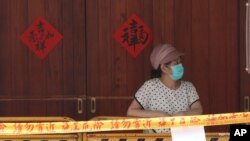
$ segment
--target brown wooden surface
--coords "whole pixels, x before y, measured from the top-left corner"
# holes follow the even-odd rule
[[[5,0],[1,0],[0,3],[2,9],[0,14],[1,26],[1,44],[1,57],[0,61],[1,69],[1,86],[0,93],[1,101],[0,106],[1,116],[31,116],[37,115],[42,116],[51,115],[55,115],[59,116],[68,115],[76,119],[84,119],[85,117],[86,103],[84,103],[84,111],[81,115],[74,112],[77,111],[77,97],[85,99],[86,95],[86,59],[85,36],[85,1],[81,0]],[[21,42],[19,38],[20,36],[38,16],[42,16],[58,31],[63,35],[63,38],[49,54],[42,60],[35,56],[33,52]],[[61,100],[49,101],[45,101],[50,98],[58,98]],[[75,99],[68,102],[68,98],[75,98]],[[41,99],[33,101],[26,99]]]
[[[74,119],[86,120],[98,115],[108,115],[125,116],[130,99],[97,99],[98,105],[96,113],[90,113],[90,101],[85,97],[133,97],[138,88],[149,78],[151,67],[149,61],[149,55],[154,45],[165,42],[169,42],[185,53],[184,61],[185,73],[184,80],[190,80],[196,87],[203,105],[205,114],[231,112],[240,111],[239,104],[239,90],[243,94],[248,93],[248,76],[238,66],[242,68],[244,51],[239,52],[239,42],[242,49],[244,42],[242,38],[244,32],[242,28],[244,16],[243,8],[239,8],[239,0],[194,0],[190,1],[174,0],[146,0],[142,1],[136,0],[22,0],[0,0],[0,7],[0,101],[0,116],[24,115],[29,116],[35,115],[44,116],[48,115],[61,116],[68,116]],[[63,38],[49,54],[42,61],[20,41],[19,37],[38,16],[42,16],[62,34]],[[113,37],[113,33],[128,19],[131,14],[136,14],[151,28],[153,35],[153,42],[147,47],[135,58],[128,54],[125,49],[118,44]],[[80,114],[76,113],[78,96],[84,100],[84,112]],[[46,101],[48,98],[60,98],[62,101]],[[35,101],[24,100],[33,98],[42,100]],[[68,102],[67,98],[73,98],[74,100]],[[215,130],[225,130],[225,128],[216,128]],[[244,5],[242,0],[240,6]]]
[[[192,59],[193,55],[192,54],[192,50],[194,50],[192,47],[192,12],[192,4],[190,1],[186,1],[178,0],[174,2],[174,22],[173,20],[174,28],[174,46],[175,46],[180,50],[185,53],[185,56],[183,57],[183,61],[185,69],[185,73],[184,78],[188,80],[190,80],[193,75],[191,75],[192,67],[190,67],[192,64]]]
[[[206,103],[206,101],[209,101],[209,97],[212,96],[209,92],[209,80],[210,76],[208,75],[209,65],[209,59],[211,55],[209,53],[209,30],[208,26],[209,20],[209,16],[208,18],[209,13],[208,8],[209,10],[209,6],[208,4],[209,0],[204,0],[202,1],[198,0],[194,0],[192,4],[192,9],[191,13],[192,17],[192,34],[191,32],[192,40],[191,38],[192,43],[190,52],[191,53],[186,55],[190,55],[190,59],[192,60],[190,66],[192,67],[187,67],[187,69],[190,69],[191,74],[196,74],[192,76],[191,80],[192,79],[194,84],[195,84],[197,90],[202,97],[201,99],[200,99],[202,103]],[[209,106],[203,106],[204,111],[211,111],[211,107]]]
[[[238,7],[236,6],[239,2],[232,0],[225,0],[219,1],[213,0],[209,2],[210,9],[210,13],[209,20],[210,18],[209,32],[210,30],[209,39],[209,63],[209,91],[210,95],[209,100],[210,111],[214,113],[232,112],[239,111],[239,105],[238,107],[239,99],[239,92],[238,85],[239,87],[238,66],[239,61],[238,50],[238,26],[237,15]],[[221,129],[217,127],[213,129]],[[221,8],[224,6],[226,8]]]
[[[240,76],[240,107],[241,111],[245,111],[244,110],[246,106],[243,101],[244,101],[244,96],[246,96],[250,97],[250,86],[249,88],[250,80],[250,76],[245,69],[246,69],[246,34],[246,4],[247,0],[240,0],[240,35],[239,33],[240,41]]]
[[[94,7],[99,10],[92,12],[93,16],[87,17],[87,29],[96,32],[91,34],[87,40],[90,43],[86,46],[94,45],[108,49],[109,42],[102,44],[101,37],[104,32],[109,36],[110,33],[105,31],[108,27],[104,26],[108,23],[117,29],[122,22],[124,22],[133,12],[143,19],[148,25],[152,27],[154,38],[153,44],[144,50],[138,57],[134,58],[127,54],[123,57],[124,61],[122,61],[125,71],[119,72],[115,70],[112,72],[112,66],[120,62],[110,63],[106,59],[116,60],[117,57],[106,58],[101,55],[95,56],[88,60],[93,62],[88,73],[88,77],[87,82],[90,82],[87,88],[88,94],[94,97],[108,94],[109,96],[114,94],[115,89],[110,90],[110,87],[115,86],[117,80],[111,80],[116,75],[120,76],[127,86],[125,87],[123,95],[129,95],[133,96],[136,91],[148,77],[150,66],[147,62],[152,49],[152,45],[163,42],[170,42],[185,53],[184,61],[185,69],[185,79],[194,83],[200,96],[206,114],[217,113],[234,112],[239,111],[238,102],[239,83],[238,68],[239,61],[237,40],[239,40],[238,35],[238,0],[228,0],[210,1],[206,0],[198,1],[183,1],[179,0],[171,1],[172,0],[165,1],[157,0],[153,2],[147,1],[129,1],[121,3],[126,6],[124,7],[109,5],[111,9],[115,9],[114,13],[120,17],[118,13],[123,16],[126,16],[121,23],[117,23],[107,18],[104,20],[100,17],[100,13],[105,13],[100,6],[100,1],[87,1],[91,6],[87,6],[87,11],[91,11]],[[106,109],[105,111],[99,111],[99,113],[109,113],[108,109],[112,109],[109,104],[104,104],[102,108]],[[100,51],[96,47],[88,48],[88,52],[95,54]],[[212,130],[228,130],[228,127],[217,127]],[[121,45],[112,43],[113,48],[118,49]],[[108,54],[106,57],[110,57],[110,52],[102,51],[101,52]],[[119,105],[120,101],[113,101],[114,105]],[[106,62],[106,66],[103,69],[101,62]],[[115,42],[113,39],[107,39],[111,42]],[[102,72],[106,76],[101,76]],[[106,4],[111,1],[105,1]],[[105,71],[110,68],[111,71]],[[148,12],[152,9],[152,13]],[[114,71],[118,73],[113,74]]]
[[[121,25],[124,22],[128,19],[131,14],[135,13],[139,16],[143,17],[146,19],[151,19],[142,13],[150,8],[151,4],[149,2],[135,1],[132,0],[128,1],[118,1],[106,0],[102,1],[98,0],[94,0],[92,1],[87,1],[87,15],[86,19],[87,25],[87,47],[87,59],[88,64],[87,71],[87,92],[88,96],[93,97],[104,96],[132,96],[142,83],[145,79],[149,77],[150,65],[148,61],[148,57],[151,49],[150,46],[148,47],[140,54],[135,58],[129,55],[124,48],[119,45],[113,38],[113,34]],[[108,98],[106,102],[97,103],[101,106],[97,112],[98,113],[91,113],[89,104],[87,104],[88,118],[101,114],[112,114],[122,113],[121,116],[125,116],[127,107],[131,103],[125,104],[123,108],[114,108],[114,105],[120,105],[123,100],[115,100],[109,101]],[[103,108],[106,110],[99,110]]]

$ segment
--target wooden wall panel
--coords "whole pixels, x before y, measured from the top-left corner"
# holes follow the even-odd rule
[[[209,13],[208,8],[209,8],[208,4],[209,0],[202,0],[204,1],[197,0],[193,0],[192,5],[192,36],[191,55],[191,64],[186,67],[191,67],[190,69],[193,74],[192,80],[195,85],[198,92],[201,97],[200,99],[202,103],[206,103],[211,95],[209,92],[209,82],[208,84],[209,77],[208,72],[209,68],[208,64],[209,60],[209,56],[210,54],[208,53],[209,49],[209,31],[208,27],[209,23],[209,16],[208,18]],[[211,111],[211,107],[204,104],[203,108],[205,112]],[[201,83],[201,79],[202,81],[204,83]]]
[[[10,71],[11,72],[9,76],[7,76],[7,79],[10,79],[11,83],[11,92],[6,95],[11,96],[17,96],[21,97],[26,95],[28,86],[28,66],[26,62],[28,58],[26,54],[27,50],[27,49],[22,47],[20,43],[19,36],[22,31],[22,27],[24,27],[27,22],[24,17],[22,13],[26,12],[27,6],[27,1],[15,1],[11,0],[13,1],[8,1],[7,5],[8,9],[7,9],[10,14],[7,20],[9,25],[7,28],[9,29],[5,36],[7,40],[6,42],[6,46],[3,48],[6,48],[7,54],[5,55],[6,59],[5,61],[8,61],[9,65],[6,66],[7,68],[6,72]],[[15,22],[16,20],[20,22]]]
[[[26,48],[22,48],[19,39],[19,35],[22,31],[21,29],[26,23],[25,18],[21,13],[26,12],[27,6],[27,1],[1,1],[1,6],[3,6],[1,12],[1,28],[3,28],[1,31],[1,83],[2,87],[0,88],[1,92],[0,97],[13,97],[17,98],[22,97],[26,95],[28,91],[28,75],[27,71],[28,69],[28,65],[24,63],[27,61],[28,57],[21,52],[26,52]],[[16,109],[18,113],[22,113],[18,110],[22,110],[22,107],[27,108],[29,103],[16,103],[23,106],[19,107],[10,102],[6,103],[1,101],[1,105],[2,111],[8,114],[12,114],[14,110],[11,109]],[[1,112],[1,116],[5,114]],[[19,20],[19,23],[14,21]],[[2,108],[9,108],[7,110]]]
[[[247,4],[248,0],[240,0],[239,12],[240,18],[239,16],[240,21],[239,25],[240,35],[239,33],[240,55],[239,53],[240,59],[239,69],[240,79],[240,110],[244,112],[248,105],[244,103],[244,97],[246,96],[250,97],[250,86],[249,88],[250,80],[250,76],[246,70],[246,35],[246,2]]]
[[[211,109],[215,112],[221,113],[222,112],[231,112],[238,111],[238,91],[239,93],[238,86],[238,68],[237,68],[239,60],[238,57],[238,37],[237,24],[238,26],[237,17],[237,13],[238,7],[234,6],[238,4],[237,1],[233,0],[227,1],[222,0],[220,1],[209,1],[210,13],[210,23],[209,28],[210,32],[209,41],[210,39],[209,46],[210,61],[209,65],[210,71],[210,92],[217,96],[210,97]],[[221,7],[225,6],[225,8]]]
[[[100,14],[109,14],[108,11],[102,11],[101,2],[97,0],[95,1],[87,1],[87,25],[88,35],[87,39],[88,43],[87,45],[88,59],[88,77],[87,82],[92,82],[87,84],[88,97],[106,96],[106,97],[118,95],[119,96],[133,96],[138,88],[142,85],[144,81],[148,79],[150,68],[149,58],[150,52],[155,44],[166,42],[171,43],[185,53],[184,59],[185,71],[185,75],[184,79],[189,80],[194,83],[200,96],[204,109],[205,114],[232,112],[238,111],[238,71],[237,67],[238,61],[238,33],[237,20],[238,4],[237,0],[224,1],[226,0],[214,1],[203,0],[183,1],[162,0],[150,1],[133,1],[127,0],[126,3],[121,1],[111,2],[110,8],[115,10],[110,20],[106,15],[106,19],[100,18]],[[152,28],[154,38],[153,43],[134,59],[124,50],[116,48],[121,46],[111,38],[104,41],[102,35],[108,27],[104,26],[108,23],[112,25],[110,29],[117,29],[132,13],[136,13],[143,20]],[[106,62],[106,68],[102,68],[101,61],[107,60],[103,55],[98,55],[100,51],[104,53],[103,48],[114,50],[111,59],[108,52],[107,55],[108,60],[115,61],[115,63]],[[112,70],[106,76],[112,76],[110,80],[100,74],[109,68]],[[122,66],[120,70],[122,74],[117,71],[116,66],[120,62]],[[117,88],[116,83],[124,84],[124,87]],[[111,104],[105,104],[106,109],[110,109]],[[122,19],[119,24],[113,19]],[[111,37],[110,33],[107,31],[107,36]],[[109,48],[110,43],[115,48]],[[116,90],[124,90],[124,94],[121,92]],[[225,130],[225,127],[216,129]],[[126,5],[125,8],[118,4]],[[106,1],[103,3],[108,3],[111,1]],[[117,104],[114,99],[113,104]],[[92,10],[93,9],[98,9],[98,11]],[[92,45],[92,49],[88,47]],[[119,77],[119,79],[112,79]],[[145,68],[142,70],[139,68]]]
[[[98,14],[99,10],[98,4],[98,0],[94,0],[90,1],[86,1],[86,33],[88,33],[86,37],[87,45],[91,47],[91,49],[87,49],[87,74],[87,95],[92,95],[101,93],[99,88],[100,86],[99,80],[101,80],[99,67],[102,62],[99,56],[99,50],[98,52],[99,42],[99,37],[98,33],[99,29],[98,22],[99,24],[99,18],[98,20],[99,15]]]
[[[225,55],[227,49],[226,46],[226,30],[225,19],[227,15],[225,8],[222,8],[223,4],[224,6],[226,2],[225,0],[216,1],[214,0],[210,0],[209,3],[209,31],[210,29],[209,37],[210,41],[209,42],[210,46],[209,47],[209,64],[208,62],[209,68],[209,74],[210,78],[209,81],[210,89],[210,93],[216,94],[219,96],[215,97],[216,96],[210,97],[210,105],[211,109],[214,109],[214,112],[222,112],[227,108],[222,105],[223,106],[218,106],[218,102],[222,102],[225,98],[226,94],[226,89],[227,89],[225,80],[227,79],[225,74],[226,70],[226,63],[227,55]]]
[[[64,91],[64,95],[75,95],[72,93],[74,90],[74,69],[74,59],[74,52],[73,39],[78,37],[73,37],[73,25],[72,23],[74,22],[73,17],[73,4],[72,0],[64,0],[62,3],[62,8],[64,9],[61,14],[62,14],[63,28],[62,26],[64,38],[63,42],[62,55],[64,59],[63,60],[63,67],[62,65],[64,79],[63,83]],[[82,56],[83,62],[86,56]]]
[[[1,24],[1,28],[6,28],[0,33],[1,41],[4,40],[1,44],[1,77],[1,83],[3,86],[0,90],[1,101],[9,106],[9,112],[0,113],[5,116],[12,116],[16,112],[20,114],[29,116],[36,115],[45,116],[53,113],[54,115],[73,116],[72,118],[81,119],[85,118],[85,105],[83,114],[77,114],[77,98],[81,98],[85,103],[86,93],[86,59],[85,36],[85,0],[20,0],[4,0],[0,3],[5,7],[1,11]],[[38,16],[43,16],[57,31],[63,35],[63,38],[49,54],[43,59],[39,59],[27,46],[23,44],[19,38],[22,33],[29,27]],[[18,107],[11,104],[18,103],[18,101],[23,102],[22,106]],[[41,99],[37,101],[37,103],[42,102],[43,104],[37,104],[31,100],[34,99]],[[69,100],[74,102],[66,102]],[[51,98],[55,100],[50,101]],[[5,102],[9,100],[10,98],[10,102]],[[4,108],[5,106],[0,107]]]
[[[6,6],[8,1],[0,1],[0,18],[2,19],[0,23],[0,29],[2,33],[4,33],[5,34],[0,34],[0,38],[1,46],[2,46],[0,49],[0,61],[1,65],[0,74],[0,88],[1,92],[0,95],[2,96],[6,95],[11,92],[10,84],[11,84],[10,78],[7,76],[10,76],[11,72],[8,66],[10,65],[10,63],[6,61],[10,59],[5,56],[6,53],[7,55],[9,51],[10,53],[10,48],[7,48],[8,44],[7,45],[9,38],[5,35],[9,32],[9,28],[8,28],[10,24],[8,24],[9,19],[7,18],[11,15],[10,14],[8,10],[10,8]]]
[[[124,107],[126,107],[131,103],[131,99],[106,99],[102,100],[98,100],[97,103],[97,109],[95,110],[99,111],[103,111],[103,105],[114,105],[109,107],[113,110],[105,110],[105,112],[101,112],[100,116],[101,115],[112,116],[119,116],[126,115],[126,110],[124,110]],[[115,100],[116,102],[113,101]],[[115,111],[117,112],[112,112]]]
[[[192,68],[193,67],[187,67],[191,65],[192,51],[192,14],[192,3],[189,1],[175,0],[174,5],[174,22],[174,43],[173,45],[180,50],[185,53],[185,56],[183,58],[183,63],[185,68],[185,72],[184,79],[190,80],[192,76],[191,74]]]
[[[113,67],[113,74],[112,79],[114,82],[112,89],[112,95],[116,96],[120,96],[127,95],[127,73],[126,68],[128,67],[124,64],[126,64],[126,59],[127,55],[124,48],[120,47],[117,46],[117,42],[112,41],[111,44],[112,47],[114,60],[112,61]],[[114,33],[119,27],[127,18],[126,9],[126,1],[122,0],[115,0],[117,1],[111,0],[110,7],[112,7],[111,13],[111,22],[112,20],[114,25],[110,27],[111,33],[114,34]]]
[[[145,2],[141,1],[132,1],[134,0],[127,1],[97,0],[92,1],[87,1],[87,16],[86,18],[87,26],[87,58],[88,65],[87,72],[87,92],[89,99],[92,97],[96,97],[98,99],[101,97],[107,97],[107,99],[114,97],[131,97],[130,99],[132,100],[132,96],[142,83],[145,79],[145,77],[149,78],[150,66],[149,61],[144,61],[149,59],[149,54],[152,46],[149,46],[145,49],[135,58],[130,55],[126,51],[122,46],[117,43],[113,37],[113,33],[133,14],[138,15],[144,22],[144,18],[150,21],[151,17],[147,17],[149,16],[144,13],[150,13],[145,11],[151,9],[150,1]],[[109,102],[101,107],[105,109],[105,111],[97,111],[97,113],[89,113],[88,117],[90,118],[95,115],[109,113],[109,110],[114,110],[112,107],[121,103],[113,99],[113,102]],[[126,110],[129,104],[127,104],[123,109],[119,109],[122,113],[126,113]],[[87,105],[88,112],[91,106]],[[113,111],[113,113],[121,113],[118,111]],[[149,25],[152,23],[147,23],[145,24]],[[125,115],[119,115],[124,117]],[[147,73],[147,76],[144,74]]]
[[[44,115],[63,114],[70,115],[78,119],[88,119],[98,115],[115,115],[124,116],[128,106],[138,88],[149,78],[151,67],[149,60],[149,55],[155,44],[169,42],[185,53],[184,61],[185,69],[185,79],[189,80],[194,83],[201,98],[205,114],[239,111],[238,103],[239,81],[238,68],[239,64],[238,31],[239,26],[238,19],[238,0],[194,0],[190,1],[172,0],[146,0],[142,1],[128,0],[48,0],[1,0],[0,5],[0,46],[0,66],[0,97],[5,100],[0,107],[1,114],[11,115],[14,111],[7,111],[4,107],[15,110],[12,102],[6,102],[7,99],[21,98],[42,98],[45,102],[47,98],[62,98],[61,102],[46,102],[40,105],[39,114]],[[20,41],[19,37],[31,23],[38,17],[43,15],[64,37],[43,61],[38,58]],[[113,34],[132,14],[137,14],[152,30],[154,40],[135,58],[129,55],[126,50],[113,39]],[[37,115],[36,111],[40,102],[21,102],[22,106],[17,108],[21,114]],[[84,102],[83,108],[89,112],[82,114],[76,114],[75,110],[77,98],[82,98]],[[97,97],[97,113],[90,113],[90,97]],[[245,93],[249,90],[244,82],[241,91]],[[241,77],[241,81],[248,82],[244,73]],[[27,107],[31,108],[25,112],[21,110]],[[74,102],[67,102],[71,98]],[[240,35],[244,34],[241,28]],[[88,103],[84,103],[87,97]]]
[[[226,62],[226,74],[227,80],[225,80],[226,82],[226,86],[227,88],[225,97],[227,98],[227,108],[224,112],[236,112],[241,111],[239,106],[240,100],[239,94],[240,92],[239,88],[240,84],[239,71],[240,58],[239,54],[240,50],[239,42],[240,38],[239,33],[240,33],[239,26],[239,1],[235,0],[229,0],[226,2],[228,2],[226,6],[226,11],[227,15],[225,20],[226,28],[226,51],[227,55]],[[236,74],[234,75],[231,74]]]
[[[134,96],[135,93],[144,82],[145,80],[149,79],[149,75],[145,77],[144,73],[148,71],[149,73],[151,68],[149,67],[147,68],[149,69],[142,70],[147,67],[144,66],[149,66],[150,66],[149,59],[149,53],[151,53],[146,51],[148,50],[152,50],[152,43],[145,48],[143,50],[136,58],[132,57],[131,55],[127,53],[126,62],[127,70],[126,68],[127,73],[127,77],[126,75],[127,81],[127,93],[123,96]],[[152,31],[152,28],[151,23],[146,23],[147,22],[143,19],[146,18],[151,15],[144,15],[142,11],[150,9],[150,4],[149,6],[148,4],[149,8],[144,6],[146,6],[143,1],[141,1],[127,0],[126,10],[127,14],[127,18],[126,20],[131,16],[129,15],[136,14],[139,18],[140,16],[141,20],[145,22],[149,27]],[[118,44],[114,47],[120,47],[122,46]]]
[[[108,96],[113,94],[112,89],[113,91],[113,84],[112,86],[113,80],[113,53],[113,48],[111,45],[112,33],[111,29],[112,23],[110,20],[112,7],[110,7],[111,0],[99,0],[97,4],[99,10],[98,11],[98,24],[95,26],[98,26],[99,31],[97,37],[98,35],[98,43],[99,43],[97,52],[96,52],[99,58],[98,68],[96,68],[99,72],[99,77],[97,82],[100,84],[99,91],[100,91],[100,95],[104,96]],[[87,48],[88,51],[92,48]],[[90,63],[95,64],[95,61]],[[91,94],[87,96],[92,96],[92,94]]]
[[[42,68],[45,68],[46,75],[45,78],[45,82],[47,91],[45,95],[47,96],[56,95],[63,95],[64,93],[64,80],[68,80],[64,77],[63,59],[64,61],[63,51],[63,47],[66,48],[71,48],[67,42],[69,40],[67,37],[69,36],[64,34],[64,32],[63,27],[64,23],[62,15],[62,11],[64,11],[71,12],[66,9],[63,8],[63,1],[53,0],[44,0],[46,1],[41,1],[41,5],[44,5],[42,9],[43,9],[44,17],[49,21],[51,25],[53,25],[58,32],[63,35],[63,38],[57,45],[48,55],[44,60],[44,64],[43,64]],[[34,1],[34,6],[32,7],[36,7],[36,3]],[[34,16],[37,17],[37,16],[38,15]]]
[[[86,21],[85,6],[86,8],[85,2],[86,4],[85,0],[74,0],[73,7],[73,15],[72,13],[73,19],[72,25],[73,33],[73,39],[72,47],[74,47],[73,57],[74,77],[73,75],[74,81],[74,94],[78,96],[86,97],[86,77],[87,79],[86,72],[87,65],[86,50],[86,24],[85,26]]]
[[[27,71],[28,77],[28,86],[26,96],[29,97],[37,97],[48,96],[46,92],[47,91],[46,80],[47,70],[48,66],[47,65],[47,61],[43,60],[41,60],[25,45],[19,40],[19,38],[14,39],[20,42],[18,43],[20,44],[22,49],[25,49],[25,52],[22,52],[24,56],[27,56],[28,58],[26,62],[24,64],[28,65]],[[26,11],[21,13],[22,15],[26,17],[26,24],[21,27],[21,31],[17,34],[15,35],[19,36],[31,25],[38,16],[44,16],[49,23],[52,21],[46,18],[45,11],[45,5],[44,0],[35,0],[37,1],[28,0],[26,3],[27,6]],[[16,45],[11,47],[16,48]],[[14,20],[18,23],[17,19]],[[14,2],[16,1],[12,0],[10,0]],[[56,29],[55,25],[51,24],[55,27]],[[19,83],[21,82],[17,82],[15,83]]]
[[[174,44],[174,33],[175,35],[174,26],[174,6],[175,0],[154,0],[152,3],[152,8],[153,6],[152,13],[152,21],[153,39],[154,44],[164,43],[167,42],[171,44]]]
[[[154,29],[153,24],[154,26],[153,17],[153,5],[154,1],[146,0],[144,1],[143,2],[143,13],[142,17],[144,22],[148,25],[151,30],[152,34],[154,34]],[[142,54],[144,59],[143,60],[143,78],[146,79],[144,78],[148,79],[150,76],[151,70],[150,72],[151,68],[151,65],[149,61],[149,56],[153,48],[152,47],[155,41],[154,42],[154,37],[152,41],[148,46],[148,47],[143,50],[143,54]]]

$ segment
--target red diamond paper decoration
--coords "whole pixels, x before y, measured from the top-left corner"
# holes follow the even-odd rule
[[[148,26],[137,16],[136,15],[132,15],[129,19],[123,23],[114,34],[114,36],[115,40],[119,43],[134,57],[136,57],[152,40],[152,33]]]
[[[56,45],[62,38],[62,35],[55,29],[42,17],[38,17],[32,24],[20,37],[24,44],[28,46],[39,58],[43,59]]]

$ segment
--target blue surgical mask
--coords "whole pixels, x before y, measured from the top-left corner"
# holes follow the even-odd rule
[[[178,80],[182,78],[184,73],[184,68],[182,64],[176,64],[178,65],[171,66],[172,72],[173,73],[169,76],[174,80]]]

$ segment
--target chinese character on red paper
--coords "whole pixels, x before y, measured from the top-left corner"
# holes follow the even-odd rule
[[[114,34],[114,37],[118,43],[119,43],[134,57],[136,57],[152,40],[152,35],[151,31],[147,25],[138,17],[136,15],[132,15]]]
[[[43,59],[56,45],[62,38],[62,35],[56,30],[42,17],[38,17],[28,29],[22,34],[20,38],[26,46],[27,45],[39,58]]]

